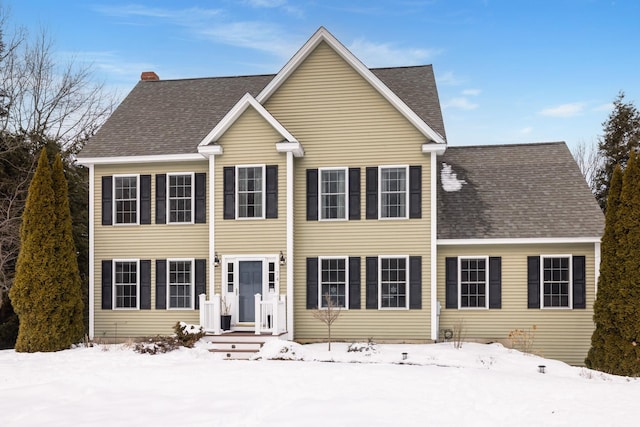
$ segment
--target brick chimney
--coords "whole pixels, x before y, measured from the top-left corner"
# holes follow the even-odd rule
[[[155,72],[151,71],[146,71],[141,73],[141,80],[144,81],[156,81],[160,80],[158,75]]]

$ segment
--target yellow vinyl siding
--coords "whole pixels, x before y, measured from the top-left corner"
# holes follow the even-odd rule
[[[547,244],[545,245],[439,246],[437,266],[438,299],[442,305],[439,329],[452,329],[457,322],[463,321],[464,336],[468,339],[496,340],[508,345],[509,332],[516,329],[529,329],[536,325],[535,338],[533,345],[534,352],[547,357],[558,359],[577,365],[583,365],[589,347],[594,325],[592,321],[595,286],[594,244]],[[559,254],[582,255],[586,257],[586,309],[527,309],[527,256],[554,255]],[[502,309],[445,309],[445,257],[486,256],[500,256],[502,260]]]
[[[306,258],[321,256],[361,256],[361,310],[344,310],[332,328],[332,336],[337,339],[365,339],[371,337],[378,339],[425,340],[430,338],[430,199],[430,157],[421,153],[421,144],[427,141],[410,123],[355,71],[325,44],[321,43],[266,103],[267,109],[304,145],[305,157],[295,159],[295,262],[294,321],[295,339],[310,340],[325,338],[326,327],[312,316],[312,310],[306,310]],[[366,310],[365,259],[367,255],[403,255],[422,256],[422,310]],[[422,219],[400,220],[365,220],[366,167],[383,165],[422,165]],[[361,172],[361,221],[306,221],[306,169],[320,167],[359,167]]]
[[[276,144],[284,138],[250,106],[234,123],[217,142],[223,147],[223,154],[215,158],[215,180],[216,184],[215,203],[215,250],[221,255],[272,255],[286,252],[286,154],[276,152]],[[278,218],[266,219],[223,219],[224,196],[223,189],[223,167],[238,165],[278,165]],[[280,266],[280,294],[286,294],[286,269]],[[215,273],[216,293],[220,293],[220,288],[222,268],[216,268]],[[263,213],[266,212],[266,203],[263,207]]]
[[[122,338],[127,337],[154,336],[158,334],[168,334],[173,332],[173,325],[178,321],[193,323],[199,323],[199,312],[195,310],[155,310],[155,260],[170,258],[191,258],[208,259],[208,247],[209,224],[155,224],[155,175],[176,172],[208,172],[208,161],[204,160],[195,162],[154,163],[118,165],[95,165],[95,200],[94,222],[95,252],[94,298],[95,320],[95,338],[114,337]],[[151,259],[151,310],[102,310],[101,273],[101,260],[124,259]],[[101,225],[102,176],[110,176],[118,174],[151,174],[151,225],[113,225],[105,226]],[[210,266],[207,264],[206,275],[210,273]],[[210,203],[207,199],[207,211]]]

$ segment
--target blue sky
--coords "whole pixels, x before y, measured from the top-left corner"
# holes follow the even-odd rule
[[[564,140],[571,145],[596,142],[614,99],[621,90],[638,106],[640,102],[640,2],[633,0],[536,0],[368,0],[364,1],[226,0],[211,1],[91,0],[0,0],[10,12],[10,23],[35,30],[43,26],[55,40],[55,54],[63,60],[70,57],[93,64],[97,78],[123,97],[137,82],[142,71],[154,70],[162,79],[276,73],[319,26],[324,26],[369,67],[434,64],[449,145],[498,144]]]

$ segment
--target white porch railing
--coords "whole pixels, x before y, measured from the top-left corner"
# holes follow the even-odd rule
[[[270,333],[277,335],[286,332],[286,296],[282,295],[268,300],[262,300],[261,294],[255,294],[255,334]],[[200,294],[199,297],[199,322],[206,332],[212,333],[219,336],[222,332],[220,314],[221,316],[221,296],[215,293],[210,301],[206,301],[206,294]]]
[[[221,299],[219,294],[213,295],[212,299],[206,302],[206,294],[199,294],[200,320],[200,324],[206,332],[210,332],[217,335],[221,334],[221,322],[220,318],[221,312]]]
[[[255,294],[255,312],[256,316],[255,329],[255,334],[258,335],[264,332],[270,332],[274,335],[278,335],[281,333],[286,332],[286,297],[282,295],[269,300],[262,300],[261,294]]]

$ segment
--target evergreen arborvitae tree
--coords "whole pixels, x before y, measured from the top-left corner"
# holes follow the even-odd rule
[[[82,287],[77,260],[77,254],[73,236],[72,222],[68,194],[68,186],[61,157],[59,153],[55,157],[52,172],[52,186],[54,191],[56,218],[52,231],[56,238],[56,244],[55,261],[58,265],[53,270],[58,276],[53,278],[57,286],[57,308],[54,314],[55,318],[50,320],[56,327],[59,339],[59,344],[62,348],[66,348],[82,339],[84,330],[83,323],[83,310]]]
[[[592,336],[591,348],[585,361],[587,367],[606,372],[613,372],[617,364],[616,358],[608,347],[619,337],[615,328],[613,314],[611,308],[619,294],[618,285],[619,271],[618,246],[619,238],[616,231],[618,220],[622,187],[622,171],[620,167],[615,167],[609,187],[609,195],[607,203],[605,228],[601,243],[601,253],[600,274],[598,282],[597,298],[594,303],[594,317],[595,329]]]
[[[45,150],[42,150],[37,167],[30,185],[20,231],[21,247],[18,258],[14,283],[10,291],[10,296],[15,312],[19,315],[20,325],[15,350],[22,352],[52,351],[60,349],[52,335],[49,319],[57,301],[57,285],[54,280],[57,275],[53,271],[56,266],[54,255],[57,244],[52,228],[55,223],[55,196],[52,186],[51,172]]]
[[[625,94],[621,91],[613,103],[614,107],[607,120],[603,124],[603,136],[600,140],[598,146],[602,161],[595,175],[595,196],[602,209],[606,208],[609,191],[609,185],[615,165],[619,165],[624,170],[631,154],[636,152],[640,147],[640,113],[632,102],[625,102]]]
[[[630,157],[624,174],[616,232],[619,241],[618,256],[618,262],[620,266],[620,273],[617,279],[620,287],[612,309],[614,313],[614,323],[620,339],[616,346],[621,356],[616,369],[618,374],[636,376],[640,375],[640,261],[640,206],[640,160],[634,152]]]
[[[60,157],[56,156],[53,173],[50,168],[46,152],[43,148],[34,176],[30,185],[20,231],[21,247],[18,259],[14,284],[10,292],[10,298],[20,321],[16,350],[24,352],[55,351],[67,348],[80,340],[83,334],[81,286],[72,234],[71,218],[67,196],[67,184]]]

